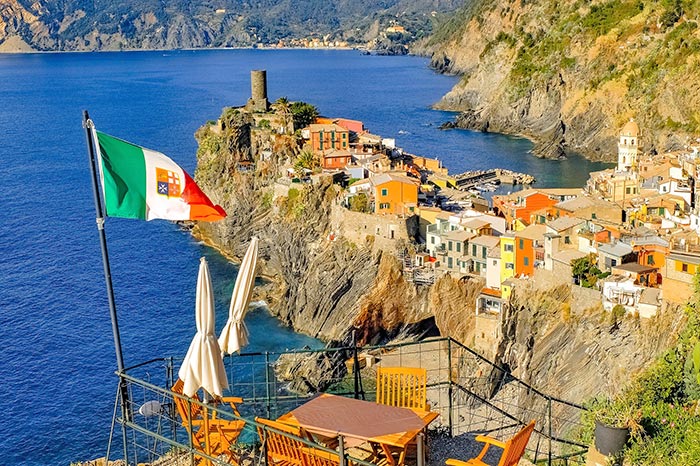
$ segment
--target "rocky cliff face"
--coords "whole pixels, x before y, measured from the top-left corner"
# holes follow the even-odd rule
[[[431,287],[417,287],[405,281],[395,251],[389,246],[378,247],[370,236],[360,245],[345,238],[337,220],[344,208],[338,205],[339,188],[328,180],[296,189],[275,180],[279,164],[295,158],[297,144],[293,138],[255,127],[251,114],[228,108],[216,125],[206,125],[196,133],[200,144],[196,181],[230,214],[224,221],[196,226],[195,234],[205,237],[231,255],[241,257],[252,234],[260,238],[261,271],[271,282],[257,293],[269,303],[271,311],[296,330],[335,344],[349,343],[353,329],[360,345],[376,344],[395,338],[440,334],[451,336],[471,347],[475,340],[475,300],[485,283],[479,278],[457,280],[444,274]],[[562,277],[539,276],[516,286],[513,302],[500,321],[502,338],[495,351],[497,361],[510,368],[515,375],[559,397],[577,402],[597,393],[618,391],[636,371],[644,367],[672,342],[683,319],[677,309],[666,309],[659,317],[645,322],[631,317],[610,323],[610,314],[602,310],[599,293],[560,282]],[[283,371],[304,369],[306,383],[321,386],[325,377],[312,370],[320,364],[335,371],[337,361],[294,361]],[[242,173],[238,170],[240,160],[256,159],[257,171]],[[259,160],[259,150],[274,148],[268,161]]]
[[[700,80],[695,77],[700,67],[700,35],[697,22],[700,6],[695,2],[640,1],[626,0],[586,3],[570,0],[501,0],[494,2],[474,0],[439,31],[432,38],[432,66],[441,71],[463,75],[461,82],[437,104],[438,108],[464,112],[457,120],[458,126],[476,130],[523,134],[536,141],[535,155],[558,158],[568,151],[578,152],[592,159],[610,161],[616,157],[616,142],[620,127],[633,116],[642,128],[644,149],[660,151],[678,148],[694,139],[700,131],[700,122],[694,109],[700,104]]]
[[[276,183],[277,164],[295,158],[296,141],[291,137],[255,127],[249,114],[235,110],[226,110],[217,125],[206,125],[196,133],[200,145],[196,178],[199,185],[230,214],[224,221],[198,225],[194,233],[208,239],[231,255],[241,257],[251,236],[260,237],[261,271],[272,280],[262,293],[273,313],[296,330],[327,341],[348,342],[352,329],[356,329],[359,343],[377,343],[402,335],[436,333],[434,305],[440,303],[433,290],[418,288],[404,281],[395,251],[375,248],[371,239],[363,244],[353,244],[341,235],[330,237],[330,219],[341,207],[337,202],[339,188],[328,180],[322,180],[317,185],[290,189],[288,185]],[[457,281],[445,276],[434,289],[450,293],[457,303],[463,299],[463,286]],[[238,163],[251,157],[257,161],[257,172],[244,174],[238,171]],[[260,149],[272,148],[273,156],[265,162],[259,159]]]

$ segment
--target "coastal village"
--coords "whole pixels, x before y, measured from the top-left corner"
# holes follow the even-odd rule
[[[394,140],[371,133],[362,122],[342,117],[319,117],[301,131],[306,151],[314,156],[305,166],[290,166],[276,184],[280,195],[328,176],[343,187],[342,203],[347,212],[334,222],[338,229],[328,234],[331,241],[341,234],[358,243],[369,239],[385,250],[395,250],[402,265],[405,279],[419,286],[433,284],[438,274],[449,274],[461,280],[482,279],[485,284],[473,307],[476,315],[475,348],[489,354],[500,337],[500,316],[519,287],[528,280],[539,279],[554,283],[571,283],[597,291],[600,306],[606,311],[645,319],[655,316],[665,305],[685,303],[693,292],[693,278],[700,263],[700,184],[700,155],[696,146],[664,154],[645,153],[643,132],[633,119],[620,128],[616,166],[591,174],[585,187],[541,188],[527,186],[534,178],[502,169],[451,176],[440,160],[409,154],[397,147]],[[283,134],[294,130],[287,115],[269,112],[264,72],[253,72],[253,95],[247,106],[267,130]],[[505,195],[494,195],[490,203],[477,193],[493,189],[499,182],[523,183],[525,189]]]

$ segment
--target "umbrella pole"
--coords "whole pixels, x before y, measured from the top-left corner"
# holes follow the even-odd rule
[[[92,177],[92,182],[96,214],[96,220],[100,241],[107,292],[118,371],[120,382],[119,386],[120,390],[122,422],[121,421],[124,451],[124,460],[128,466],[127,436],[125,423],[130,420],[129,400],[126,381],[123,377],[124,367],[123,357],[113,289],[104,225],[104,215],[99,192],[99,186],[96,167],[95,147],[93,137],[94,124],[89,117],[88,111],[86,109],[83,113],[84,118],[83,125],[86,131],[86,139],[90,166]]]

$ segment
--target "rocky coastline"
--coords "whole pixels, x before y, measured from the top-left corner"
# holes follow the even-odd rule
[[[408,240],[391,241],[374,234],[357,234],[357,221],[340,202],[342,189],[330,177],[316,176],[311,184],[298,183],[293,186],[278,177],[282,167],[295,160],[299,150],[295,139],[255,125],[251,115],[240,109],[225,109],[217,123],[205,125],[195,134],[200,145],[195,179],[210,196],[231,214],[224,221],[194,226],[193,234],[214,245],[228,257],[241,257],[251,236],[260,237],[259,270],[270,281],[256,292],[256,299],[264,299],[275,316],[295,330],[318,338],[333,346],[350,344],[354,331],[359,345],[384,343],[396,339],[417,339],[433,335],[451,336],[469,346],[474,343],[476,328],[474,303],[485,282],[477,276],[461,280],[446,274],[438,277],[432,286],[419,286],[404,279],[399,254],[413,247]],[[681,322],[677,309],[666,309],[651,323],[628,318],[613,329],[607,323],[604,312],[591,296],[580,295],[570,283],[561,283],[561,276],[523,282],[509,309],[500,319],[500,341],[486,356],[510,369],[514,374],[553,395],[571,400],[572,392],[578,401],[602,391],[616,393],[628,377],[658,355],[673,338]],[[254,171],[239,169],[242,162],[252,160],[256,167]],[[308,370],[318,364],[290,362]],[[305,380],[321,379],[311,373]],[[261,156],[267,151],[272,157]]]
[[[431,65],[437,72],[462,76],[460,82],[435,105],[437,109],[460,112],[451,126],[473,130],[523,135],[535,143],[533,156],[559,159],[569,153],[578,153],[594,161],[613,162],[616,151],[614,132],[626,121],[633,117],[644,129],[645,151],[652,153],[676,150],[695,140],[699,127],[691,109],[696,108],[699,83],[690,70],[696,68],[700,56],[697,47],[689,48],[682,44],[697,41],[697,22],[681,16],[673,22],[660,20],[664,10],[653,2],[639,3],[639,8],[623,10],[620,3],[606,12],[568,0],[560,3],[556,9],[548,9],[547,2],[474,2],[434,34],[425,49],[431,53]]]

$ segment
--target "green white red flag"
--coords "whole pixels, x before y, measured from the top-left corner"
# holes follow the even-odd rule
[[[154,219],[215,221],[226,217],[226,212],[218,205],[214,205],[184,170],[164,154],[138,146],[95,130],[95,140],[98,147],[100,173],[107,216],[148,220]]]

